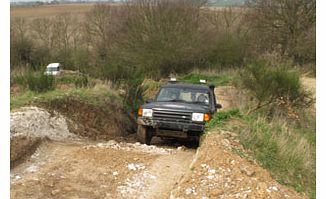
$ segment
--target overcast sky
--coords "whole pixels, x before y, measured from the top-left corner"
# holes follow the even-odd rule
[[[48,1],[50,0],[48,0],[10,0],[10,2],[23,2],[36,1],[45,1],[43,2]]]

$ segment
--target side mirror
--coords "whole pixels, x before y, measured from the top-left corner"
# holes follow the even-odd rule
[[[153,99],[149,99],[144,102],[146,103],[150,103],[154,101]]]
[[[222,105],[220,104],[216,104],[216,109],[221,109],[222,107]]]

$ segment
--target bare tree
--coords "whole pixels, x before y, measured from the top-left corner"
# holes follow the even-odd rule
[[[60,16],[56,16],[52,21],[52,35],[53,49],[51,49],[57,52],[55,52],[66,65],[66,67],[71,67],[72,62],[71,58],[71,54],[75,48],[77,39],[79,35],[79,26],[78,22],[75,18],[70,15],[62,15]]]
[[[114,17],[119,17],[116,14],[117,7],[109,4],[96,4],[94,7],[86,16],[88,20],[84,25],[85,38],[89,45],[95,50],[96,50],[98,55],[103,59],[107,59],[110,50],[109,47],[115,30]]]
[[[139,0],[135,1],[129,1],[125,7],[127,16],[117,44],[121,47],[121,59],[130,64],[147,71],[152,71],[153,74],[159,72],[168,73],[172,71],[180,71],[195,64],[193,60],[196,60],[199,51],[198,46],[199,42],[200,8],[203,4],[202,1],[168,0]]]
[[[28,34],[28,25],[26,20],[22,18],[16,18],[11,21],[10,34],[11,40],[10,38],[11,61],[11,67],[26,65],[30,64],[33,45],[33,44]]]
[[[281,55],[288,55],[296,60],[301,59],[295,49],[305,41],[299,40],[306,38],[301,36],[312,29],[311,28],[315,26],[316,18],[316,0],[248,0],[247,3],[250,9],[248,9],[248,21],[253,29],[253,34],[258,33],[257,40],[259,44],[265,44],[259,46],[271,49],[275,49],[279,48]]]
[[[41,43],[41,45],[45,46],[50,49],[53,47],[53,41],[54,43],[53,36],[54,38],[53,31],[53,24],[50,18],[37,18],[33,20],[30,26],[34,39]]]

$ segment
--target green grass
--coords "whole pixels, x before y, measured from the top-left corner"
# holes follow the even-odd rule
[[[236,118],[243,117],[238,109],[232,109],[228,111],[220,111],[216,113],[215,114],[209,123],[207,124],[208,130],[210,130],[216,127],[220,127],[225,126],[226,122],[230,120],[232,118]]]
[[[210,1],[208,4],[209,6],[224,7],[241,6],[245,4],[243,3],[246,1],[242,0],[231,0],[227,1]]]
[[[299,192],[306,192],[310,198],[315,198],[316,173],[316,163],[315,148],[316,144],[314,128],[309,129],[291,124],[286,119],[276,118],[272,120],[268,120],[261,114],[256,114],[249,116],[243,115],[237,109],[224,112],[218,112],[213,118],[208,125],[209,129],[218,127],[220,129],[232,131],[238,134],[238,138],[245,149],[249,150],[251,155],[260,163],[262,167],[268,169],[274,179],[280,183],[294,188]],[[231,118],[235,118],[241,121],[241,125],[237,122],[233,122]],[[240,156],[248,158],[238,151],[234,152],[240,155]]]
[[[56,83],[59,84],[74,84],[77,78],[78,80],[79,78],[79,76],[77,75],[67,75],[65,76],[56,78]]]
[[[192,73],[187,75],[185,75],[178,79],[182,82],[188,83],[199,84],[199,82],[201,79],[205,79],[207,82],[207,84],[212,84],[216,86],[224,86],[230,84],[232,81],[232,76],[231,76],[228,74],[213,75],[208,75]]]
[[[74,75],[66,75],[55,79],[55,83],[58,84],[74,84],[76,88],[80,88],[85,87],[88,85],[91,78],[90,78],[86,76],[81,75],[77,75],[73,74]]]
[[[52,90],[54,90],[55,84],[55,80],[53,76],[44,75],[43,73],[37,72],[30,72],[23,74],[13,75],[11,76],[11,80],[12,82],[17,84],[21,87],[23,88],[27,88],[32,91],[39,93],[46,92]]]
[[[15,109],[23,106],[36,104],[50,101],[56,99],[62,99],[70,97],[75,98],[87,103],[95,105],[99,105],[103,104],[105,100],[114,100],[118,102],[121,101],[120,97],[106,87],[95,87],[93,88],[76,88],[78,89],[73,88],[68,90],[56,90],[50,91],[43,93],[37,93],[30,91],[28,91],[19,96],[11,97],[10,104],[10,109]]]
[[[241,131],[240,140],[244,147],[250,149],[254,153],[256,158],[262,165],[264,167],[270,170],[273,177],[281,183],[292,186],[299,192],[305,191],[312,192],[315,182],[315,146],[309,143],[309,141],[303,136],[299,134],[285,123],[281,121],[273,121],[273,123],[269,123],[263,118],[252,118],[247,121],[250,133],[245,133],[245,131]]]

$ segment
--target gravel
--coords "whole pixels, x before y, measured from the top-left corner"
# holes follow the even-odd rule
[[[17,136],[21,135],[35,137],[40,137],[42,138],[47,137],[51,139],[51,140],[55,140],[60,141],[68,139],[76,139],[79,137],[74,134],[69,132],[66,118],[57,112],[50,113],[46,110],[41,108],[35,107],[23,107],[17,111],[10,113],[10,122],[11,138]]]
[[[137,199],[141,198],[145,198],[144,194],[143,196],[145,190],[148,188],[149,184],[154,183],[157,177],[149,172],[146,168],[144,171],[135,175],[130,179],[127,179],[122,185],[117,188],[119,195],[123,198],[137,198]]]
[[[110,148],[119,150],[132,151],[138,151],[148,153],[152,153],[161,155],[165,155],[172,154],[177,152],[177,149],[171,149],[163,148],[152,145],[149,146],[149,145],[138,143],[140,142],[133,143],[119,142],[119,143],[114,140],[110,140],[110,141],[104,143],[102,142],[95,145],[88,145],[84,147],[85,149],[96,148]]]

